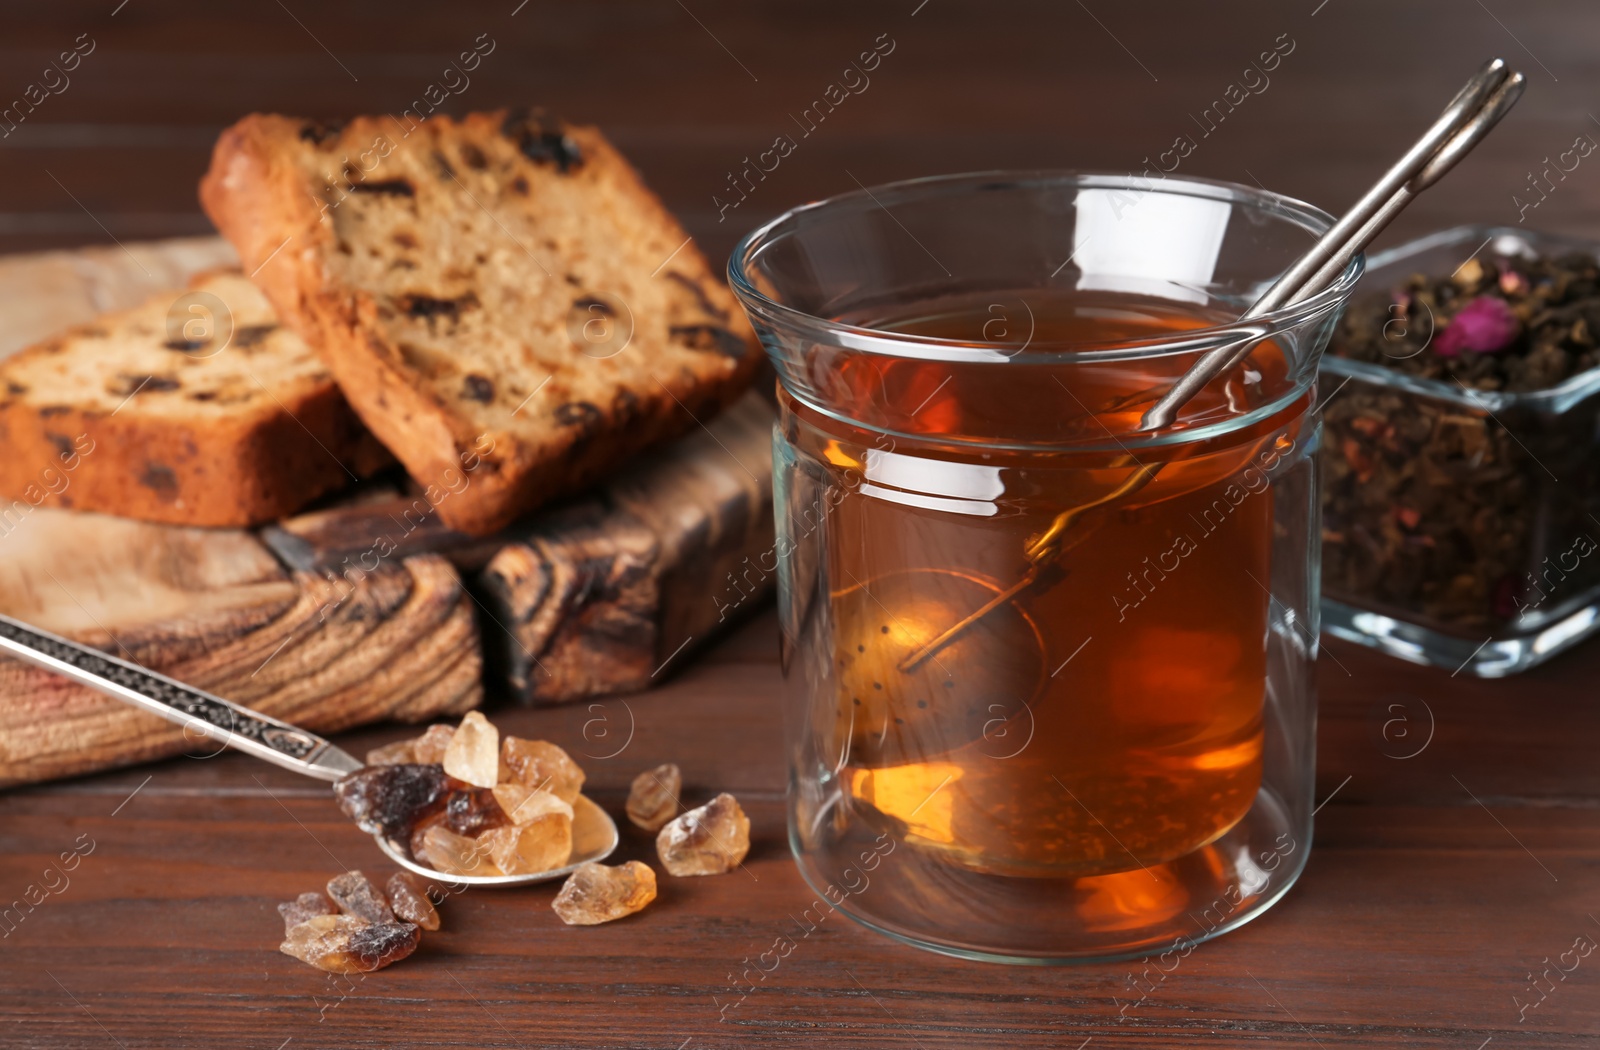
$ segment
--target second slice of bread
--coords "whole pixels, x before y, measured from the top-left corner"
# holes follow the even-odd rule
[[[422,486],[449,489],[437,510],[450,526],[476,535],[496,530],[541,502],[597,479],[640,450],[691,428],[727,404],[746,386],[760,361],[754,338],[736,303],[684,232],[615,149],[595,129],[558,125],[523,114],[496,112],[406,124],[392,117],[360,118],[338,127],[280,116],[252,115],[223,132],[201,188],[202,204],[283,315],[322,353],[353,407]]]
[[[218,271],[196,277],[188,292],[163,293],[130,310],[112,314],[20,351],[0,365],[0,536],[34,507],[49,505],[183,525],[240,526],[274,520],[393,461],[350,410],[321,360],[296,334],[281,325],[263,294],[240,273]]]

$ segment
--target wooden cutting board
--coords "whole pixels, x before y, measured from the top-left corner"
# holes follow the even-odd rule
[[[466,711],[481,700],[481,655],[471,604],[452,565],[436,555],[419,555],[379,569],[356,586],[336,586],[318,575],[287,571],[256,537],[245,531],[177,528],[97,515],[38,508],[0,540],[0,611],[322,734],[389,717],[409,722]],[[70,775],[177,754],[217,751],[202,735],[20,662],[0,658],[0,786]]]
[[[103,649],[266,713],[324,733],[383,719],[417,721],[464,712],[489,693],[527,703],[559,702],[647,687],[681,665],[687,655],[759,605],[772,586],[771,571],[750,571],[772,553],[770,403],[752,393],[718,418],[640,460],[609,483],[487,539],[464,537],[441,525],[423,496],[391,483],[344,496],[334,505],[257,531],[190,529],[22,505],[0,509],[0,611]],[[177,754],[214,752],[215,745],[155,717],[20,663],[0,658],[0,786],[71,775]],[[0,259],[0,357],[69,325],[183,285],[194,272],[235,261],[224,241],[204,238]]]

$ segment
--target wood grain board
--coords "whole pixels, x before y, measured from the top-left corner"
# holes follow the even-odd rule
[[[326,734],[376,720],[417,721],[466,711],[481,700],[481,660],[471,604],[454,569],[440,556],[422,555],[385,565],[356,584],[330,582],[319,575],[287,572],[254,536],[244,531],[179,528],[40,508],[0,541],[0,611],[314,731]],[[197,730],[170,722],[10,658],[0,660],[0,786],[60,777],[189,752],[212,754],[219,749]]]
[[[760,605],[774,587],[776,562],[760,567],[773,548],[771,445],[772,408],[753,392],[703,428],[602,486],[591,497],[544,520],[524,538],[501,549],[476,578],[495,631],[486,631],[492,657],[512,695],[525,703],[555,702],[643,689],[672,664]]]
[[[237,256],[226,242],[215,236],[0,257],[0,358],[74,324],[85,323],[102,313],[129,308],[160,292],[172,291],[176,295],[194,274],[217,267],[237,265]]]

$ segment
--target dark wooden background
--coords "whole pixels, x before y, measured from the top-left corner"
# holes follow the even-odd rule
[[[664,882],[663,898],[642,917],[602,928],[566,929],[547,911],[552,889],[457,897],[416,958],[364,981],[339,982],[279,955],[276,904],[349,865],[388,870],[316,784],[232,754],[180,761],[0,796],[0,907],[18,896],[83,835],[95,848],[0,944],[0,1046],[62,1048],[943,1046],[1584,1047],[1600,1045],[1600,955],[1539,991],[1529,985],[1581,936],[1600,939],[1600,653],[1595,644],[1506,683],[1471,682],[1334,644],[1323,664],[1317,844],[1302,883],[1262,920],[1196,951],[1136,1010],[1119,1020],[1130,964],[1028,970],[958,962],[904,948],[837,918],[813,935],[724,1023],[729,979],[810,901],[784,845],[774,622],[768,614],[648,696],[502,717],[512,731],[556,739],[586,762],[601,801],[615,806],[634,772],[666,759],[684,766],[689,800],[731,789],[753,815],[756,840],[746,875]],[[1047,166],[1136,170],[1171,142],[1283,33],[1296,43],[1265,89],[1202,141],[1180,172],[1262,184],[1337,211],[1410,141],[1481,59],[1500,53],[1531,76],[1527,97],[1487,144],[1414,207],[1386,240],[1464,221],[1515,224],[1526,177],[1582,135],[1600,136],[1600,9],[1587,2],[1296,0],[1292,3],[921,3],[545,2],[360,3],[77,1],[0,5],[0,107],[19,97],[81,33],[96,44],[70,82],[0,141],[0,251],[204,233],[193,190],[218,129],[251,109],[325,116],[402,109],[440,78],[448,59],[486,33],[498,43],[455,103],[461,109],[532,103],[605,127],[716,258],[748,227],[792,204],[864,183],[970,168]],[[862,94],[851,97],[723,222],[713,202],[731,170],[772,141],[882,33],[896,42]],[[1526,216],[1530,227],[1600,233],[1600,158],[1587,160]],[[355,751],[399,733],[376,729],[343,741]],[[649,856],[645,839],[628,837],[623,856]]]

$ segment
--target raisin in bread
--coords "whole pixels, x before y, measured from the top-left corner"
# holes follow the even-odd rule
[[[241,526],[276,519],[392,461],[351,411],[318,355],[279,321],[263,294],[239,273],[215,272],[198,276],[187,293],[170,292],[17,352],[0,362],[0,520],[43,505],[90,510],[158,522],[212,526]]]
[[[280,116],[252,114],[223,133],[201,187],[202,204],[278,309],[324,357],[355,410],[423,487],[451,488],[438,510],[449,526],[478,535],[492,531],[550,498],[598,479],[640,450],[693,427],[731,402],[750,381],[760,356],[752,333],[729,292],[684,232],[612,145],[596,129],[552,124],[525,113],[493,112],[407,124],[394,117],[359,118],[337,127]]]

